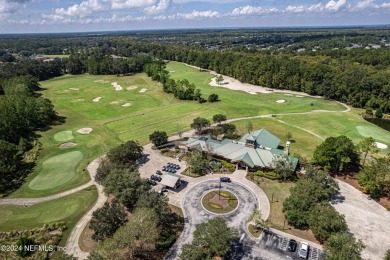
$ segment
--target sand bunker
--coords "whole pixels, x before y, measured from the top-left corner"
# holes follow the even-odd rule
[[[59,144],[59,148],[70,148],[76,146],[77,144],[70,142],[66,142],[68,143],[64,143],[60,145]]]
[[[114,90],[119,91],[123,90],[123,87],[116,82],[112,82],[111,85],[116,89]]]
[[[305,96],[298,95],[294,96],[300,98],[304,97]]]
[[[92,100],[94,102],[99,102],[102,97],[97,97]]]
[[[76,91],[81,89],[78,88],[68,88],[71,90],[75,90]]]
[[[77,133],[84,134],[90,134],[90,131],[91,133],[93,129],[91,128],[82,128],[78,130],[77,129]]]
[[[139,88],[136,86],[130,86],[125,89],[129,90],[133,90]]]
[[[376,147],[380,149],[386,149],[389,147],[387,145],[379,142],[375,142]]]
[[[126,103],[121,106],[123,107],[127,107],[131,106],[131,103]]]
[[[143,93],[147,91],[147,89],[145,88],[142,89],[138,92]]]
[[[119,104],[119,101],[113,101],[109,103],[111,104],[109,105]]]
[[[109,83],[109,81],[101,80],[95,80],[97,81],[93,81],[97,83],[103,83],[101,84],[105,83]]]
[[[285,103],[287,101],[283,100],[278,100],[275,102],[280,103]]]

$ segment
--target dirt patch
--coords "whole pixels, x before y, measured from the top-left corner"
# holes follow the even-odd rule
[[[223,206],[221,207],[225,209],[225,208],[229,207],[228,201],[229,203],[229,198],[224,197],[217,194],[215,194],[210,200],[209,198],[209,203],[211,203],[216,204],[221,206]]]
[[[119,91],[123,90],[123,87],[116,82],[112,82],[111,85],[116,89],[114,90]]]
[[[283,100],[277,100],[276,103],[285,103],[287,101]]]
[[[102,97],[97,97],[92,100],[94,102],[99,102]]]
[[[136,86],[130,86],[125,89],[127,90],[133,90],[139,88]]]
[[[143,93],[147,91],[147,89],[145,88],[142,89],[138,92]]]
[[[72,142],[69,142],[61,144],[60,143],[59,148],[71,148],[77,145],[77,144]]]
[[[131,103],[126,103],[121,106],[123,107],[128,107],[132,105]]]
[[[80,129],[75,132],[82,134],[90,134],[91,133],[93,129],[91,128],[82,128]]]
[[[88,223],[82,232],[81,235],[79,239],[79,243],[80,249],[86,252],[91,252],[97,249],[98,245],[98,242],[93,240],[92,238],[93,232],[94,231],[89,228],[89,224]]]

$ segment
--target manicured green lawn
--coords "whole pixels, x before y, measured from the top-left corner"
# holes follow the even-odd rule
[[[326,138],[326,137],[344,135],[350,138],[356,143],[365,138],[371,136],[377,141],[387,144],[390,148],[390,132],[364,120],[358,113],[359,110],[355,109],[348,113],[319,113],[307,115],[299,115],[277,116],[277,118],[289,123],[299,126],[312,131]],[[390,152],[389,148],[382,152]]]
[[[78,151],[69,152],[55,156],[49,158],[43,162],[41,171],[39,173],[29,184],[29,188],[33,190],[46,190],[54,188],[64,184],[69,181],[75,176],[76,168],[80,161],[82,160],[83,156],[82,152]]]
[[[224,190],[221,190],[219,194],[219,191],[212,191],[203,196],[202,200],[202,204],[204,208],[205,208],[209,211],[218,214],[225,214],[231,212],[238,207],[238,200],[236,196],[232,193],[228,191]],[[226,203],[228,204],[224,205],[224,202]]]
[[[246,133],[245,127],[249,121],[253,124],[253,129],[259,129],[264,128],[269,131],[282,140],[280,144],[281,146],[285,146],[287,140],[286,135],[289,131],[292,135],[292,142],[290,146],[290,155],[299,154],[307,158],[311,158],[315,149],[322,141],[318,138],[300,129],[279,122],[275,119],[271,118],[261,118],[257,119],[244,120],[233,122],[234,125],[236,125],[238,134],[241,136]]]
[[[0,231],[22,230],[40,227],[46,223],[58,222],[61,221],[65,222],[68,228],[69,232],[82,215],[93,206],[97,199],[97,191],[95,186],[94,186],[65,197],[27,207],[21,206],[0,206],[1,217],[0,220]]]
[[[71,130],[65,130],[67,131],[62,131],[57,133],[54,135],[54,139],[59,142],[63,142],[71,140],[74,138],[73,134]]]

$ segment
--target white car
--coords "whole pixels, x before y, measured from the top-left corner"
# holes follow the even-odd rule
[[[303,241],[300,244],[300,245],[299,249],[298,254],[300,258],[307,259],[308,255],[309,248],[309,244],[307,242]]]

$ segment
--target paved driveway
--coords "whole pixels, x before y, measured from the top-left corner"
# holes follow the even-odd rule
[[[384,258],[386,250],[390,249],[390,212],[388,211],[376,202],[368,199],[367,195],[364,194],[350,185],[342,181],[338,181],[340,189],[341,201],[333,205],[338,212],[344,215],[351,233],[353,233],[357,239],[361,239],[366,247],[362,253],[362,257],[365,259],[379,260]]]

